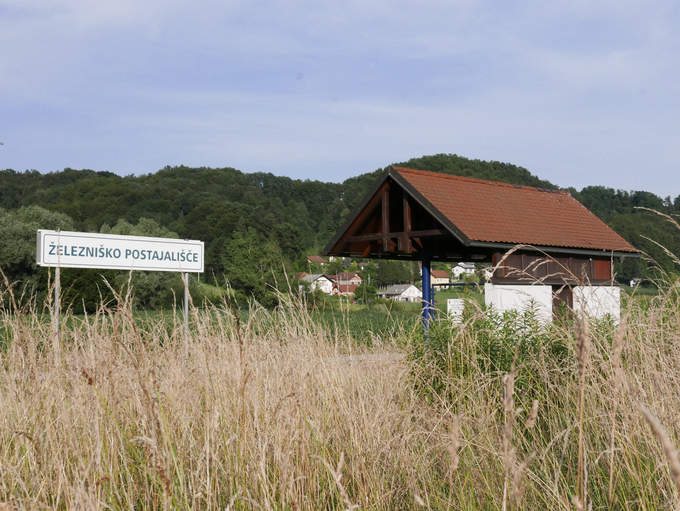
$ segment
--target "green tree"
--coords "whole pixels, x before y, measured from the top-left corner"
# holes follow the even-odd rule
[[[374,285],[369,285],[367,281],[363,281],[359,286],[357,286],[354,292],[354,298],[358,300],[362,303],[366,303],[371,300],[375,299],[377,293],[377,289]]]
[[[228,281],[234,290],[243,297],[254,299],[264,306],[269,307],[275,306],[278,302],[276,291],[279,287],[285,285],[284,262],[280,251],[275,242],[262,238],[252,227],[247,229],[235,231],[232,237],[225,245],[223,256],[223,264]]]
[[[361,278],[362,278],[362,282],[370,283],[376,285],[376,277],[378,269],[374,263],[370,262],[366,264],[362,270],[358,272]]]
[[[326,262],[324,273],[330,275],[335,275],[344,271],[343,260],[342,258],[336,258],[332,261]]]
[[[39,206],[22,207],[14,211],[7,211],[0,208],[0,267],[11,282],[17,281],[26,283],[30,281],[34,283],[37,270],[36,257],[36,238],[38,229],[63,230],[73,230],[73,220],[65,214],[50,211]]]
[[[395,284],[406,283],[411,280],[411,273],[406,265],[401,261],[381,260],[376,273],[376,280],[375,284],[378,286],[389,286]]]

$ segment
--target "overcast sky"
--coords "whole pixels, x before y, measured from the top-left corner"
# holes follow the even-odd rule
[[[454,153],[470,158],[514,163],[561,186],[603,185],[628,190],[648,190],[663,196],[680,196],[680,2],[580,1],[362,1],[96,0],[0,0],[0,142],[0,168],[35,169],[44,173],[69,167],[111,171],[122,175],[154,172],[167,165],[234,167],[246,172],[264,171],[296,178],[340,181],[408,158],[439,153]]]

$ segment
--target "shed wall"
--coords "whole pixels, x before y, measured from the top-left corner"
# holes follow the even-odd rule
[[[525,312],[533,308],[539,318],[546,322],[552,321],[552,300],[553,302],[552,289],[550,286],[537,285],[527,285],[493,284],[487,283],[485,286],[485,302],[487,307],[495,311],[500,313],[514,309]]]
[[[600,319],[610,315],[617,320],[620,316],[621,312],[621,291],[619,287],[611,286],[579,286],[573,288],[573,306],[575,312],[584,311],[588,317]]]

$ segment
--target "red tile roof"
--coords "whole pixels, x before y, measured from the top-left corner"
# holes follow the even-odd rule
[[[350,280],[356,276],[358,276],[358,272],[342,272],[337,274],[337,278],[340,280]]]
[[[431,270],[431,276],[435,278],[440,278],[449,279],[450,275],[444,270]]]
[[[355,291],[358,286],[357,285],[347,284],[337,284],[335,285],[339,293],[344,294],[354,294]]]
[[[327,263],[327,260],[322,257],[318,256],[307,256],[308,261],[314,263]]]
[[[472,241],[477,241],[577,248],[631,252],[638,251],[567,192],[460,177],[397,167],[393,167],[400,175]]]

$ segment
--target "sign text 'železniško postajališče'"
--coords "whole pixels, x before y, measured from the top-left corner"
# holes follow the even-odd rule
[[[37,230],[37,262],[39,266],[130,270],[169,271],[199,273],[204,272],[204,243],[200,241],[163,238],[44,230]]]

